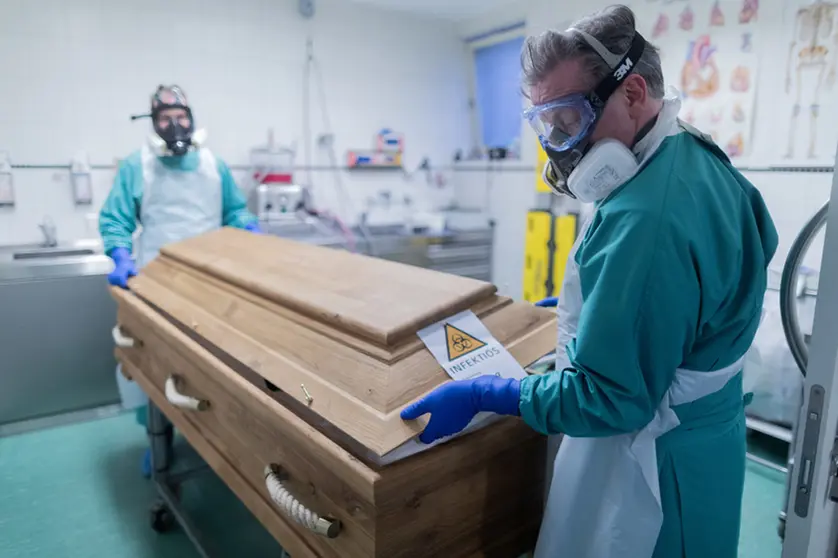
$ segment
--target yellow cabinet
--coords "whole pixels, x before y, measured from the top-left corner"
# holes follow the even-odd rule
[[[525,254],[523,274],[523,300],[533,303],[551,296],[558,296],[564,278],[566,263],[576,237],[577,215],[571,214],[556,216],[545,210],[534,210],[527,213],[527,225],[525,241]]]
[[[534,303],[548,296],[547,291],[547,281],[550,276],[550,245],[553,215],[547,211],[534,210],[527,213],[527,227],[526,231],[523,278],[523,300]]]
[[[560,216],[554,218],[553,227],[554,248],[552,266],[552,275],[553,293],[549,296],[558,296],[560,292],[564,277],[567,262],[571,249],[576,238],[577,215],[573,214],[569,214]]]

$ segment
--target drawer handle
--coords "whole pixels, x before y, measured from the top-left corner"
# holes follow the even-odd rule
[[[177,381],[174,376],[170,376],[166,381],[165,386],[165,395],[169,403],[176,407],[187,410],[194,411],[205,411],[209,406],[209,402],[205,400],[200,400],[180,393],[177,386]]]
[[[125,336],[122,331],[119,325],[116,325],[112,330],[112,337],[116,346],[120,348],[133,348],[136,344],[134,339],[130,337]]]
[[[280,477],[280,471],[278,467],[268,465],[264,470],[266,486],[271,498],[284,514],[316,534],[331,538],[337,537],[341,529],[340,521],[322,517],[304,506],[288,491]]]

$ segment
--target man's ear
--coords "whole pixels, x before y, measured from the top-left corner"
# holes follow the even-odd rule
[[[632,74],[627,77],[623,85],[626,97],[630,106],[638,105],[642,105],[646,100],[648,93],[647,85],[645,79],[641,76],[636,74]]]

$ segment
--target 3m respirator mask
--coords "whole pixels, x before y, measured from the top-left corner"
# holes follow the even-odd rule
[[[645,49],[646,41],[639,33],[635,32],[631,45],[623,56],[612,54],[594,37],[583,31],[572,28],[566,32],[578,34],[608,65],[612,70],[590,93],[570,95],[528,108],[523,115],[536,132],[549,160],[543,171],[544,180],[556,193],[566,195],[584,202],[593,202],[602,198],[633,175],[638,167],[637,159],[630,149],[617,140],[607,139],[595,143],[591,143],[591,137],[602,114],[608,99],[633,71]]]

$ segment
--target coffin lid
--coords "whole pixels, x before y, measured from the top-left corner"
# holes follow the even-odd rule
[[[187,330],[198,340],[226,355],[232,374],[236,366],[245,366],[300,404],[294,410],[311,422],[324,420],[377,456],[384,455],[422,431],[428,417],[407,424],[397,416],[403,406],[449,379],[415,334],[420,329],[466,309],[472,309],[501,343],[525,366],[553,349],[556,328],[554,313],[497,296],[490,283],[266,235],[225,228],[162,248],[161,255],[145,267],[131,283],[132,292]]]

